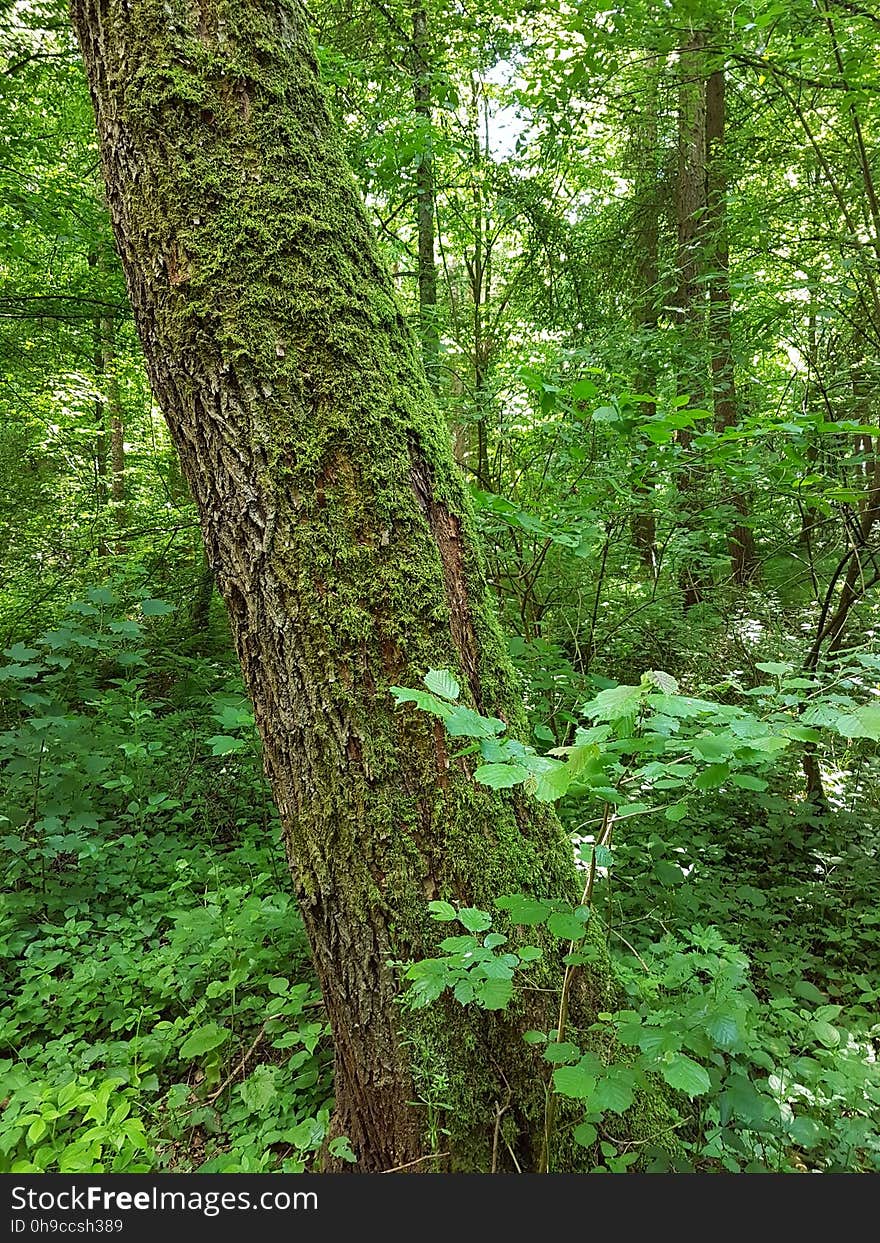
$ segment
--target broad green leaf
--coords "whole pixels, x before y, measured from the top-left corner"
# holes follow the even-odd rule
[[[554,1064],[560,1064],[574,1061],[581,1056],[581,1051],[578,1046],[570,1042],[554,1042],[547,1043],[544,1053],[544,1060]]]
[[[222,1027],[215,1022],[211,1022],[198,1028],[188,1038],[181,1047],[179,1053],[182,1058],[189,1059],[196,1058],[221,1046],[229,1037],[231,1033],[228,1028]]]
[[[551,910],[549,903],[516,894],[501,896],[495,900],[495,905],[498,909],[507,911],[512,923],[519,925],[534,926],[544,923]]]
[[[459,683],[448,669],[436,670],[431,669],[424,677],[423,681],[428,690],[444,699],[454,702],[458,700],[461,690]]]
[[[474,778],[478,783],[483,784],[493,789],[502,789],[511,788],[521,784],[530,777],[528,770],[517,764],[497,763],[480,765],[474,772]]]
[[[730,766],[726,763],[716,763],[708,766],[697,774],[693,784],[696,789],[708,789],[717,788],[724,784],[730,775]]]
[[[457,920],[458,916],[458,912],[450,903],[440,900],[435,900],[428,903],[428,909],[433,919],[439,922],[451,922]]]
[[[676,865],[664,860],[657,860],[654,865],[654,871],[658,879],[666,886],[672,887],[681,884],[684,878],[681,868]]]
[[[601,1071],[601,1067],[597,1067],[594,1062],[585,1061],[573,1066],[558,1067],[553,1073],[553,1081],[556,1091],[561,1095],[571,1098],[582,1100],[589,1100],[595,1091],[598,1077],[597,1070]]]
[[[586,934],[586,926],[573,913],[563,912],[558,912],[551,915],[546,921],[548,930],[555,936],[561,940],[573,941],[583,938]]]
[[[672,1088],[683,1092],[692,1098],[706,1093],[711,1089],[711,1080],[706,1070],[686,1055],[679,1052],[672,1055],[669,1061],[660,1064],[660,1070],[663,1077]]]
[[[592,1109],[599,1111],[607,1110],[616,1113],[624,1113],[633,1103],[635,1077],[632,1071],[624,1067],[610,1069],[606,1076],[600,1078],[590,1103]]]
[[[592,719],[613,722],[634,718],[637,714],[644,694],[644,687],[638,686],[620,685],[600,692],[583,707],[584,714]]]
[[[512,981],[508,979],[490,979],[475,986],[475,996],[478,1002],[487,1010],[500,1010],[505,1008],[513,996],[514,986]]]
[[[505,728],[504,722],[494,718],[486,718],[466,706],[459,706],[454,708],[444,717],[446,729],[450,736],[457,737],[489,738],[502,732]]]
[[[277,1068],[264,1065],[258,1065],[251,1075],[240,1084],[238,1090],[243,1102],[251,1113],[260,1114],[264,1113],[267,1107],[277,1094]]]
[[[595,1144],[598,1133],[596,1128],[593,1124],[585,1122],[576,1127],[573,1133],[574,1142],[583,1147],[590,1148]]]
[[[707,735],[694,739],[691,745],[694,753],[702,759],[714,762],[725,760],[733,755],[740,743],[728,733]]]
[[[215,735],[207,740],[212,749],[212,754],[216,756],[222,756],[235,753],[243,750],[247,748],[249,744],[248,740],[225,735]]]
[[[476,908],[465,907],[458,910],[458,920],[468,931],[473,932],[485,931],[491,927],[492,919],[488,913]]]
[[[769,787],[767,782],[750,774],[740,773],[736,773],[731,777],[732,784],[740,788],[760,792],[764,791]]]

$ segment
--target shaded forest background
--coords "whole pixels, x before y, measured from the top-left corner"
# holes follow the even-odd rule
[[[705,1082],[682,1098],[675,1148],[659,1135],[617,1143],[613,1100],[596,1121],[597,1169],[862,1170],[878,1169],[877,951],[880,511],[880,19],[868,4],[814,1],[597,5],[318,2],[311,6],[323,77],[362,192],[475,502],[488,570],[523,689],[536,752],[570,746],[601,721],[629,740],[626,779],[546,790],[578,844],[595,842],[608,805],[616,809],[613,863],[603,857],[596,902],[619,967],[630,1022],[703,1068]],[[151,396],[103,201],[96,135],[83,72],[63,5],[0,2],[0,640],[2,943],[5,996],[0,1011],[0,1169],[294,1171],[311,1167],[327,1136],[333,1090],[331,1040],[294,902],[250,710],[180,464]],[[417,1085],[427,1127],[442,1150],[446,1086],[441,1070]],[[670,701],[648,716],[645,685]],[[351,1158],[345,1137],[330,1144],[337,1160]]]

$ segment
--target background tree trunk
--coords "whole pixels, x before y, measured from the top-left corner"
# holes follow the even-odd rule
[[[549,1025],[548,1003],[538,991],[532,1013],[490,1015],[454,1007],[405,1014],[396,1003],[400,984],[390,963],[430,953],[438,939],[425,907],[437,897],[486,906],[503,891],[574,896],[576,881],[570,844],[551,812],[519,793],[496,794],[471,782],[465,761],[451,758],[443,731],[420,712],[394,712],[389,685],[416,685],[429,666],[457,669],[468,703],[520,727],[521,701],[483,576],[466,493],[426,381],[417,343],[405,324],[330,123],[300,0],[198,3],[181,0],[74,0],[74,14],[97,117],[108,202],[151,378],[199,510],[208,558],[227,608],[284,830],[290,864],[335,1040],[338,1132],[349,1135],[361,1170],[381,1170],[424,1158],[430,1151],[423,1100],[441,1084],[443,1148],[453,1168],[488,1169],[496,1102],[513,1095],[511,1146],[525,1169],[534,1168],[543,1112],[543,1087],[520,1031]],[[594,998],[605,1002],[603,967],[593,971]],[[559,982],[550,963],[543,984]]]
[[[707,374],[705,347],[705,289],[702,282],[706,201],[706,34],[695,30],[679,54],[678,165],[676,203],[677,229],[678,316],[681,334],[680,350],[685,359],[679,382],[679,390],[690,397],[691,406],[702,407],[706,396]],[[698,482],[692,463],[692,432],[685,428],[678,435],[684,458],[679,476],[679,488],[682,495],[683,525],[695,541],[698,525],[696,512]],[[706,585],[706,576],[696,557],[682,567],[680,580],[685,610],[702,601]]]
[[[722,432],[738,423],[738,413],[732,327],[732,309],[727,211],[728,182],[725,147],[726,112],[726,86],[724,69],[720,65],[709,76],[706,86],[706,158],[707,182],[706,226],[709,274],[709,311],[708,330],[716,430]],[[753,575],[757,565],[754,537],[747,523],[749,512],[747,499],[739,487],[732,485],[731,503],[738,517],[729,538],[729,548],[733,578],[738,585],[745,585]]]
[[[437,275],[435,251],[435,212],[432,137],[432,93],[430,69],[430,43],[427,12],[423,0],[413,0],[412,17],[413,86],[415,113],[422,126],[422,142],[416,176],[419,310],[420,333],[425,371],[430,384],[435,391],[439,389],[439,334],[437,320]]]

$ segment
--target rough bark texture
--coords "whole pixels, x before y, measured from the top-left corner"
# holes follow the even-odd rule
[[[635,224],[635,244],[637,255],[637,290],[633,308],[634,324],[639,336],[641,354],[635,385],[636,393],[653,394],[657,386],[657,371],[654,355],[654,339],[658,325],[658,295],[660,278],[659,255],[659,222],[661,207],[658,197],[658,69],[652,64],[646,70],[648,77],[645,105],[634,123],[631,144],[631,156],[634,168],[637,209]],[[657,577],[656,520],[652,505],[653,480],[648,476],[635,486],[636,493],[644,502],[631,519],[632,538],[644,566],[654,581]],[[642,403],[642,416],[649,421],[656,413],[656,402],[652,399]]]
[[[726,89],[724,68],[719,67],[710,74],[706,86],[706,159],[707,181],[706,225],[709,253],[709,314],[708,329],[716,431],[722,431],[738,423],[738,412],[732,330],[732,303],[729,272],[730,264],[727,219],[727,195],[728,191],[725,148],[726,110]],[[738,518],[728,540],[733,580],[740,585],[747,583],[756,571],[757,561],[753,534],[747,523],[749,508],[746,496],[735,486],[730,499]]]
[[[422,147],[416,172],[419,316],[423,360],[428,381],[436,391],[439,387],[439,334],[437,322],[437,274],[435,252],[435,210],[432,141],[432,98],[430,64],[430,43],[427,11],[422,0],[414,0],[412,12],[413,90],[415,111],[422,127]]]
[[[265,760],[284,827],[290,863],[335,1039],[338,1130],[350,1136],[361,1170],[387,1169],[425,1157],[425,1109],[416,1103],[439,1074],[447,1076],[444,1148],[455,1168],[488,1168],[496,1102],[514,1094],[504,1133],[525,1169],[533,1165],[543,1105],[543,1090],[519,1030],[548,1023],[540,993],[535,1013],[488,1016],[453,1007],[406,1015],[395,1002],[400,986],[389,961],[425,955],[437,942],[425,905],[437,896],[479,905],[506,891],[573,896],[576,886],[570,846],[551,813],[519,794],[495,794],[471,782],[465,761],[451,760],[444,735],[420,712],[393,710],[390,684],[416,685],[429,666],[456,668],[471,703],[519,725],[521,705],[483,576],[466,494],[424,375],[419,349],[399,309],[328,117],[300,0],[74,0],[74,15],[96,111],[108,201],[150,375],[197,502],[210,566],[223,596],[264,744]],[[597,1000],[606,982],[600,965],[592,977]]]
[[[707,383],[705,344],[705,288],[702,280],[703,270],[706,199],[706,32],[695,31],[681,51],[679,61],[678,170],[676,200],[677,231],[678,315],[681,332],[680,351],[686,360],[678,388],[698,407],[704,405]],[[682,499],[682,524],[696,543],[698,526],[695,513],[698,483],[691,459],[692,432],[683,428],[678,437],[684,455],[678,483]],[[688,609],[702,600],[706,585],[706,571],[695,561],[683,566],[680,576],[684,607]]]

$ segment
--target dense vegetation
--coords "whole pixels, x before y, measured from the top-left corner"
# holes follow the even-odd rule
[[[319,0],[310,13],[329,102],[470,491],[487,575],[522,689],[526,732],[469,694],[468,669],[422,668],[423,683],[383,688],[375,711],[428,730],[470,788],[555,806],[582,871],[583,895],[494,891],[477,907],[453,891],[424,892],[434,951],[393,965],[406,1022],[445,1004],[479,1022],[527,1006],[536,981],[552,991],[553,1027],[526,1030],[529,1074],[546,1102],[541,1170],[880,1171],[878,809],[880,510],[880,20],[871,5],[832,0],[644,0],[619,6]],[[279,1171],[340,1167],[362,1158],[333,1124],[333,1044],[250,706],[179,457],[151,393],[106,210],[93,113],[70,19],[54,0],[0,0],[0,640],[0,835],[5,891],[0,902],[0,1171]],[[424,1056],[412,1080],[427,1169],[445,1170],[457,1141],[455,1064]],[[519,1168],[514,1126],[521,1073],[498,1068],[493,1144],[480,1170]],[[577,1008],[577,983],[611,955],[617,985]],[[561,947],[560,971],[534,974]]]

